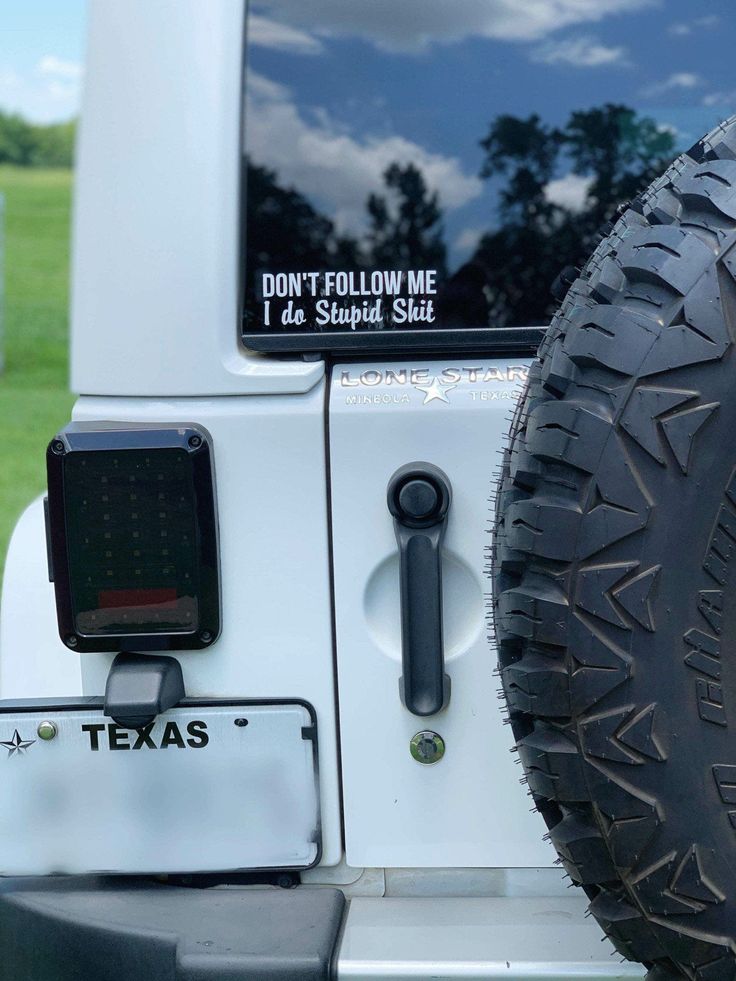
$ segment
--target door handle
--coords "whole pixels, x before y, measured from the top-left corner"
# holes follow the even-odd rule
[[[408,711],[417,716],[429,716],[437,713],[448,704],[450,697],[450,679],[444,669],[441,547],[451,500],[451,488],[448,478],[439,468],[425,462],[414,462],[399,468],[390,479],[387,492],[388,508],[393,517],[400,558],[400,582],[402,657],[401,698]]]

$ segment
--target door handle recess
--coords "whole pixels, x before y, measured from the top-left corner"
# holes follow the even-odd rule
[[[441,550],[451,498],[451,488],[448,478],[439,468],[425,462],[414,462],[399,468],[390,479],[387,491],[388,508],[394,519],[394,528],[399,548],[402,654],[401,698],[408,711],[417,716],[429,716],[437,713],[448,704],[450,697],[450,679],[444,670]]]

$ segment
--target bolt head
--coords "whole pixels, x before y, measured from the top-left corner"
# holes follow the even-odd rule
[[[441,760],[445,752],[445,744],[443,739],[438,733],[428,730],[424,730],[415,734],[410,741],[410,751],[413,759],[420,763],[425,765],[437,763]]]
[[[52,721],[46,720],[38,724],[37,733],[40,739],[47,741],[54,739],[58,731],[56,725]]]

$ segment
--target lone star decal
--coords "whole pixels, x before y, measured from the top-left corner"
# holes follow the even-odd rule
[[[23,755],[28,748],[35,743],[36,740],[23,740],[20,735],[17,729],[16,729],[11,740],[5,741],[0,741],[0,745],[8,750],[8,756],[11,757],[16,754]]]
[[[454,384],[445,385],[441,384],[435,375],[430,384],[424,385],[415,384],[414,387],[425,394],[424,405],[435,400],[439,400],[449,404],[447,392],[458,386]]]

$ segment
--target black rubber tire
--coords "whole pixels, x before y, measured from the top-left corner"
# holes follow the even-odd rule
[[[494,628],[509,715],[530,790],[567,873],[589,893],[591,910],[622,956],[648,964],[652,980],[686,976],[697,981],[734,981],[736,974],[736,354],[736,116],[704,138],[626,209],[573,284],[547,334],[514,418],[498,487],[493,552]]]

